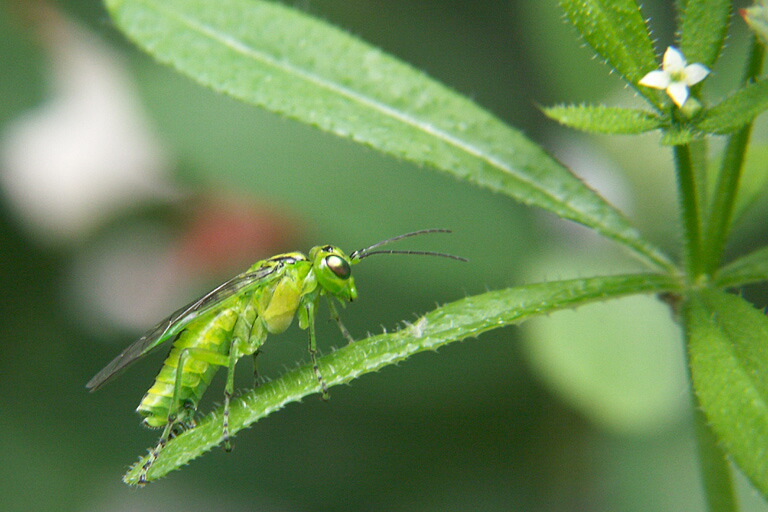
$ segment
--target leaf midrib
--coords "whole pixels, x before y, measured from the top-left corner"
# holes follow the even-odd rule
[[[401,112],[381,103],[373,98],[359,93],[330,80],[284,61],[277,60],[268,54],[257,50],[207,25],[168,9],[162,7],[150,0],[140,0],[149,8],[157,10],[180,23],[241,54],[290,74],[295,75],[326,90],[336,93],[354,102],[372,109],[407,125],[430,134],[442,141],[483,161],[492,167],[507,173],[541,193],[554,202],[562,204],[563,199],[538,186],[537,182],[525,175],[519,173],[512,167],[476,146],[469,144],[432,124]]]

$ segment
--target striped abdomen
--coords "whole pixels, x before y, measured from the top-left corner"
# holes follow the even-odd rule
[[[225,355],[229,353],[233,330],[238,317],[240,308],[239,302],[232,306],[203,315],[190,323],[174,342],[173,347],[153,385],[148,391],[137,408],[137,412],[145,417],[144,422],[148,427],[162,427],[168,423],[169,410],[174,392],[179,358],[182,351],[189,348],[205,350]],[[197,359],[193,355],[186,357],[182,371],[182,380],[180,394],[176,403],[176,412],[177,420],[184,422],[191,420],[200,400],[210,384],[219,366]]]

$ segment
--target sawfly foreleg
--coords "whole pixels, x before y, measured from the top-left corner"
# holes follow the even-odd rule
[[[341,320],[341,318],[335,305],[332,298],[328,296],[328,303],[331,317],[337,324],[343,336],[347,339],[348,343],[354,343],[354,339],[344,325]]]
[[[308,348],[315,375],[320,386],[323,400],[329,400],[329,394],[327,384],[320,371],[317,359],[317,348],[315,328],[315,301],[309,301],[305,304],[307,315],[307,322],[309,337],[309,344]]]

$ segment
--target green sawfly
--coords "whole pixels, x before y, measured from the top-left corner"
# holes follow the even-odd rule
[[[114,359],[85,385],[91,391],[97,390],[135,362],[167,341],[172,341],[172,347],[153,385],[146,393],[137,409],[147,427],[163,429],[160,439],[143,467],[139,482],[146,483],[147,472],[170,438],[194,426],[198,404],[220,366],[227,368],[223,410],[223,437],[226,450],[231,448],[229,437],[229,405],[234,392],[234,376],[236,363],[245,356],[256,356],[270,334],[280,334],[288,328],[297,316],[300,329],[308,330],[310,359],[324,399],[328,397],[327,386],[318,366],[315,327],[316,312],[321,297],[327,297],[332,317],[336,320],[343,335],[351,342],[352,338],[341,323],[334,299],[343,305],[356,299],[359,294],[350,267],[373,254],[405,254],[435,256],[465,261],[462,257],[429,251],[378,249],[383,246],[406,238],[433,233],[450,233],[443,229],[425,229],[387,239],[347,255],[338,246],[326,245],[313,247],[306,256],[299,252],[284,253],[257,262],[248,269],[176,311],[149,330]]]

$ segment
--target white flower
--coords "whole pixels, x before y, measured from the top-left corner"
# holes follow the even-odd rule
[[[663,58],[662,70],[651,71],[640,80],[639,84],[644,86],[662,90],[666,90],[666,92],[678,107],[683,107],[689,96],[689,88],[703,80],[711,71],[705,66],[698,63],[688,65],[682,53],[674,47],[668,47]]]

